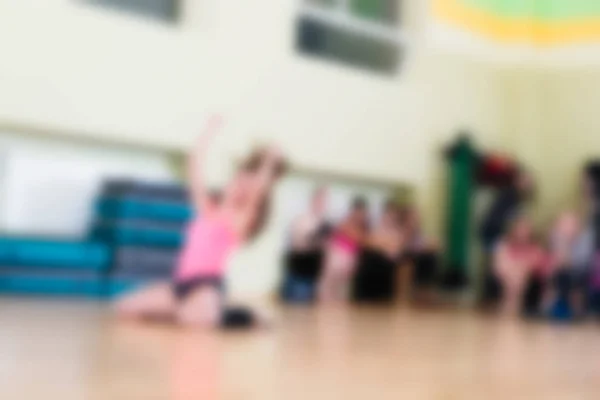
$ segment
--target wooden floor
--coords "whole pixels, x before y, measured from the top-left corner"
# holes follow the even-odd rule
[[[113,320],[106,306],[101,304],[15,300],[0,298],[0,399],[120,400],[293,399],[471,399],[477,400],[500,399],[600,399],[600,326],[593,324],[571,327],[501,321],[468,311],[420,312],[403,309],[368,309],[334,310],[282,309],[276,311],[277,325],[272,331],[230,334],[187,331],[171,327],[124,324]]]

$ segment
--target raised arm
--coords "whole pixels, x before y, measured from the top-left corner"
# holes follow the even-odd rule
[[[264,202],[269,194],[271,188],[280,174],[283,162],[281,153],[277,149],[273,148],[267,150],[258,169],[255,173],[251,191],[245,204],[237,209],[237,216],[240,230],[246,234],[251,231],[254,225],[261,217],[261,213],[264,213]]]
[[[201,211],[206,210],[209,200],[208,192],[205,186],[203,166],[206,156],[207,151],[214,137],[219,131],[222,124],[222,120],[220,116],[215,115],[210,118],[207,123],[202,134],[194,148],[188,157],[187,166],[188,184],[194,206]]]
[[[249,200],[249,207],[254,210],[258,209],[258,207],[263,200],[268,194],[278,176],[278,170],[283,162],[283,156],[279,149],[275,147],[271,147],[266,150],[266,153],[264,159],[257,172],[255,184]]]

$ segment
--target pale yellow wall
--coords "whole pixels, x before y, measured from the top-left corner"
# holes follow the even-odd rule
[[[580,172],[585,162],[591,159],[600,157],[600,69],[590,69],[550,72],[546,74],[546,91],[548,102],[545,112],[541,115],[543,122],[542,171],[547,187],[544,191],[545,196],[543,206],[549,212],[565,207],[573,207],[578,196]]]
[[[560,209],[577,207],[580,173],[585,162],[595,157],[600,158],[600,120],[598,112],[600,108],[600,70],[592,67],[560,69],[552,71],[531,69],[507,72],[504,77],[505,99],[504,107],[508,116],[505,141],[511,152],[521,159],[533,169],[538,181],[539,194],[536,206],[533,210],[540,223],[547,224]]]
[[[397,77],[381,77],[327,63],[299,58],[292,48],[295,1],[269,0],[187,0],[182,26],[164,26],[68,0],[0,0],[0,123],[26,124],[105,139],[179,150],[188,149],[209,111],[223,111],[229,119],[223,137],[218,140],[209,168],[212,179],[222,179],[233,159],[258,139],[273,139],[281,143],[296,164],[329,171],[396,180],[416,186],[429,229],[437,232],[445,208],[440,149],[461,126],[471,129],[482,146],[501,145],[504,124],[503,83],[497,70],[490,65],[442,54],[427,45],[427,1],[410,0],[407,16],[411,39],[406,66]]]

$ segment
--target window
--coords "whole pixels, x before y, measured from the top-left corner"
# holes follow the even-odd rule
[[[115,9],[132,13],[142,16],[169,22],[173,22],[177,20],[179,16],[179,12],[180,0],[84,0],[90,3],[105,6]]]
[[[399,23],[399,17],[398,0],[349,0],[349,5],[351,13],[358,18],[370,20],[378,23],[395,26]]]
[[[296,45],[299,53],[381,73],[391,74],[398,71],[404,51],[405,41],[401,18],[401,0],[297,0],[300,2],[296,36]]]

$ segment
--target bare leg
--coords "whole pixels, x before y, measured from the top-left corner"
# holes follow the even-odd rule
[[[318,294],[319,301],[325,303],[329,303],[334,301],[335,297],[334,293],[335,291],[335,275],[327,266],[321,278],[319,283]]]
[[[354,275],[355,269],[355,264],[354,260],[350,259],[351,260],[345,260],[342,264],[343,269],[337,274],[335,281],[335,295],[337,300],[341,302],[349,300],[349,294],[351,282]]]
[[[413,289],[414,273],[415,268],[414,263],[410,262],[405,262],[398,265],[397,268],[398,272],[396,278],[396,283],[399,290],[400,295],[397,299],[398,302],[403,303],[409,303],[412,299],[413,295],[417,295],[417,289]]]
[[[221,302],[222,295],[218,289],[213,287],[206,286],[197,289],[191,293],[185,301],[177,307],[176,315],[178,323],[186,326],[190,326],[206,328],[216,328],[220,325],[222,309]]]
[[[333,249],[330,247],[328,247],[325,257],[322,275],[319,281],[318,286],[318,301],[325,303],[333,301],[333,282],[335,278],[335,265],[335,260],[333,256]]]
[[[149,286],[125,296],[116,302],[115,307],[118,316],[122,318],[160,320],[172,319],[174,317],[175,305],[175,301],[170,283],[165,282]]]
[[[342,289],[344,284],[347,280],[345,276],[351,268],[347,264],[353,261],[342,251],[333,247],[328,247],[323,275],[319,284],[319,299],[321,302],[328,303],[337,302],[343,299]]]
[[[524,290],[524,282],[520,280],[514,280],[506,282],[505,287],[505,297],[502,303],[502,311],[504,315],[511,316],[515,316],[519,314],[521,310],[523,300]]]

